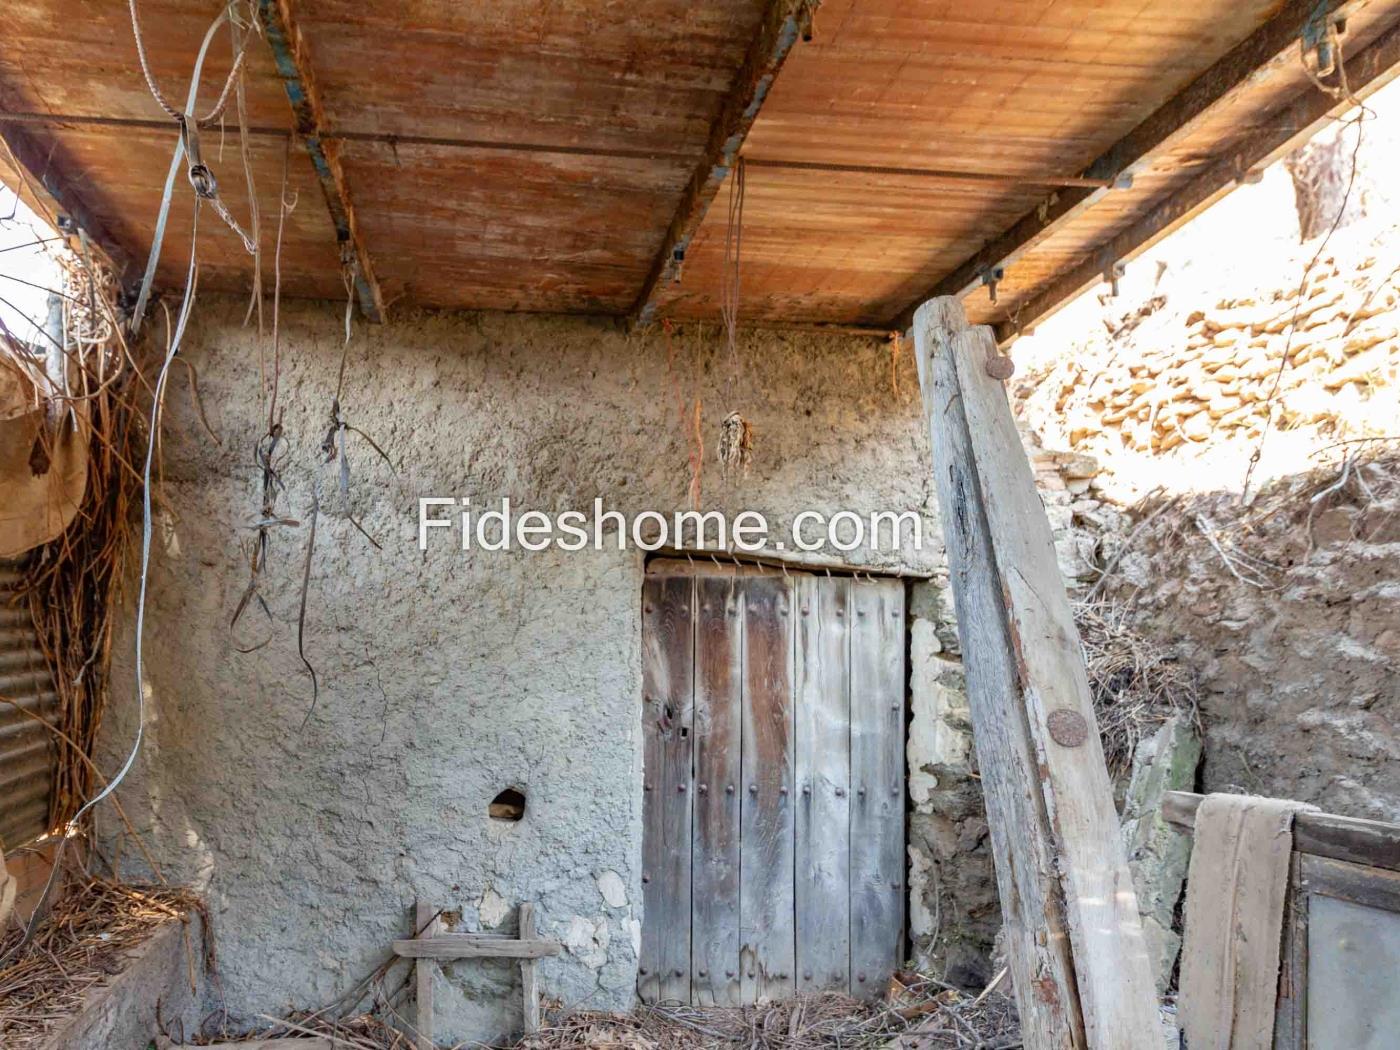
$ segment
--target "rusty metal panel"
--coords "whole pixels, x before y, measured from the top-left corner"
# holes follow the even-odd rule
[[[15,588],[19,578],[19,565],[12,561],[0,561],[0,845],[7,852],[30,842],[47,831],[55,751],[52,735],[33,715],[52,723],[56,715],[57,699],[50,673],[40,651],[27,604],[16,600]]]

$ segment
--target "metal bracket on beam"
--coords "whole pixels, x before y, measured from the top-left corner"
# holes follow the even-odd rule
[[[644,326],[654,321],[664,289],[678,283],[685,254],[726,178],[737,164],[741,148],[786,59],[799,38],[810,39],[812,16],[821,0],[769,0],[757,32],[736,75],[733,86],[710,130],[706,149],[692,175],[631,312],[633,326]]]
[[[998,299],[998,285],[1004,278],[1005,272],[1002,266],[984,267],[981,273],[981,284],[988,289],[991,304],[996,304]]]

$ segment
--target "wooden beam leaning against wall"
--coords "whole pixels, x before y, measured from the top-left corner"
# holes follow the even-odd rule
[[[990,328],[970,328],[959,300],[944,296],[924,304],[915,315],[914,333],[973,723],[1015,992],[1027,1050],[1123,1050],[1156,1045],[1161,1023],[1134,893],[1091,703],[1088,680],[1068,600],[1054,557],[1053,540],[1001,382],[988,373],[997,348]]]

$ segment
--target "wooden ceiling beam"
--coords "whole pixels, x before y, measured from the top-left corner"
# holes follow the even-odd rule
[[[1342,20],[1365,5],[1365,0],[1287,0],[1277,15],[1230,51],[1085,168],[1081,177],[1106,181],[1110,186],[1129,184],[1135,169],[1146,165],[1152,156],[1170,149],[1173,143],[1186,139],[1205,122],[1248,94],[1263,71],[1300,60],[1300,39],[1313,28]],[[1101,187],[1070,187],[1053,191],[1043,202],[916,298],[890,325],[906,331],[919,304],[938,296],[966,296],[981,286],[987,275],[1007,274],[1023,255],[1115,190]]]
[[[78,241],[79,230],[104,257],[120,290],[127,290],[140,274],[135,255],[123,241],[116,237],[73,189],[74,184],[56,142],[43,143],[21,126],[0,127],[0,135],[14,160],[23,170],[15,173],[21,182],[13,189],[35,212],[51,222],[74,250],[81,250]]]
[[[710,129],[704,156],[696,167],[630,314],[633,325],[643,326],[653,322],[667,288],[680,281],[685,254],[726,178],[738,161],[741,148],[785,60],[803,32],[820,0],[768,0],[760,26],[748,49],[727,97]]]
[[[313,75],[307,43],[298,25],[293,8],[294,0],[258,0],[259,15],[293,114],[295,130],[310,158],[335,229],[343,265],[352,268],[356,295],[363,315],[371,322],[383,323],[385,311],[383,297],[376,278],[371,257],[358,224],[347,180],[341,163],[339,142],[326,134],[325,110]]]
[[[1106,260],[1123,263],[1142,253],[1227,194],[1248,176],[1302,145],[1352,107],[1350,99],[1339,100],[1311,85],[1236,143],[1235,147],[1101,246],[1087,260],[1055,277],[1048,286],[1017,306],[1017,325],[1004,320],[995,326],[999,343],[1009,342],[1103,278]],[[1400,75],[1400,17],[1368,47],[1345,58],[1346,75],[1353,97],[1361,101]]]

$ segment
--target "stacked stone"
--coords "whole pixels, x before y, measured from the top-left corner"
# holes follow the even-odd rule
[[[1400,327],[1394,312],[1400,299],[1389,274],[1376,273],[1374,260],[1345,273],[1331,260],[1317,265],[1300,304],[1296,288],[1266,297],[1222,300],[1211,309],[1189,314],[1181,338],[1155,346],[1141,346],[1145,331],[1138,331],[1139,346],[1122,360],[1114,359],[1095,374],[1092,366],[1072,365],[1056,372],[1061,381],[1055,409],[1066,414],[1071,447],[1092,447],[1115,434],[1126,447],[1145,452],[1163,452],[1183,444],[1238,434],[1253,439],[1261,433],[1269,410],[1268,401],[1285,350],[1288,356],[1275,405],[1275,426],[1285,429],[1346,419],[1378,388],[1395,385],[1400,374]]]

